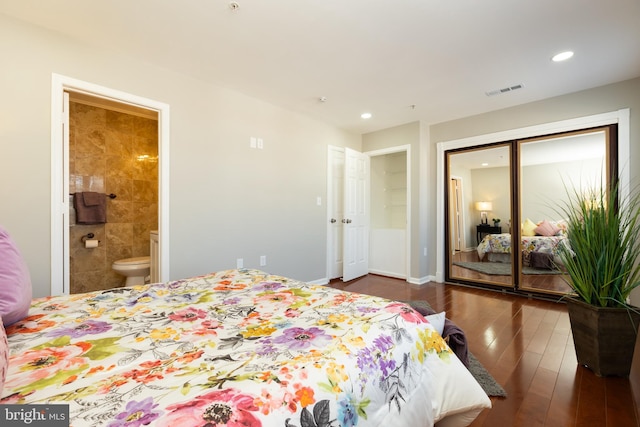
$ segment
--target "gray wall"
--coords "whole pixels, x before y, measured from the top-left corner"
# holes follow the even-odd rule
[[[543,219],[552,220],[559,220],[566,219],[562,214],[561,208],[567,205],[569,201],[568,189],[581,188],[580,192],[586,192],[595,188],[601,183],[602,159],[584,159],[586,160],[570,161],[528,166],[522,168],[521,215],[523,220],[528,218],[537,223]]]
[[[309,281],[326,278],[326,196],[327,144],[361,150],[361,137],[236,92],[205,84],[200,81],[68,38],[0,15],[0,50],[3,54],[0,83],[0,205],[0,222],[13,236],[25,257],[31,273],[35,296],[48,295],[50,290],[51,152],[51,86],[52,72],[169,104],[171,108],[170,137],[170,275],[173,280],[235,266],[236,258],[244,258],[246,267],[258,267],[259,255],[267,255],[267,271]],[[265,148],[260,150],[248,148],[250,136],[263,138]],[[323,206],[316,206],[316,196],[322,197]]]

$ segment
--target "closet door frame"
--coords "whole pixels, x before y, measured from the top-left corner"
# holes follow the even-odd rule
[[[542,135],[574,131],[595,127],[618,124],[618,175],[623,193],[629,191],[630,175],[628,160],[630,156],[630,110],[626,108],[612,112],[553,122],[521,128],[447,141],[437,142],[437,166],[436,201],[437,205],[436,220],[436,267],[435,282],[444,282],[446,267],[446,256],[445,252],[447,235],[445,234],[446,210],[445,204],[448,181],[445,164],[446,160],[446,151],[489,144],[499,141],[509,141],[535,137]]]

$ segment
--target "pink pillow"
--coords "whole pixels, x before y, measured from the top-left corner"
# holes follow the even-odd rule
[[[7,339],[6,332],[1,321],[0,322],[0,396],[2,396],[2,392],[8,369],[9,361],[9,356],[8,343]]]
[[[27,266],[14,242],[5,229],[0,226],[0,269],[0,316],[3,320],[5,326],[11,325],[27,316],[32,297],[32,288],[30,276]]]
[[[555,236],[561,229],[554,225],[549,222],[545,219],[534,229],[535,233],[542,236]]]

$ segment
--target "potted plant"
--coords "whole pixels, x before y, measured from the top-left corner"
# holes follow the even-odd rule
[[[501,219],[497,218],[493,218],[494,227],[496,227],[500,225]]]
[[[631,193],[627,196],[621,195],[617,184],[607,190],[605,186],[583,193],[578,189],[568,190],[569,201],[558,210],[567,220],[567,245],[561,246],[559,256],[566,274],[565,278],[576,294],[566,298],[578,363],[588,367],[598,376],[629,376],[640,318],[640,311],[629,304],[629,295],[640,283],[640,226],[639,195]]]

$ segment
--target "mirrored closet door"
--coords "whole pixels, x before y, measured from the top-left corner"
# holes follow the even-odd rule
[[[567,244],[566,221],[562,213],[562,207],[567,201],[569,195],[610,185],[617,177],[617,125],[610,126],[453,150],[445,152],[445,179],[447,183],[445,194],[445,281],[449,282],[503,288],[527,294],[537,294],[558,297],[571,291],[558,254],[560,246]]]
[[[511,169],[511,147],[507,144],[502,144],[448,152],[446,161],[448,189],[447,194],[447,255],[447,279],[463,282],[477,282],[485,285],[510,288],[514,286],[514,272],[509,240],[510,219],[512,215]]]
[[[562,263],[558,255],[561,247],[568,244],[565,219],[562,210],[571,194],[586,194],[591,191],[599,189],[608,182],[609,168],[607,159],[608,135],[608,128],[571,133],[553,137],[536,138],[518,141],[521,242],[522,251],[520,261],[521,265],[519,285],[520,289],[538,292],[564,294],[572,290],[563,275]]]

